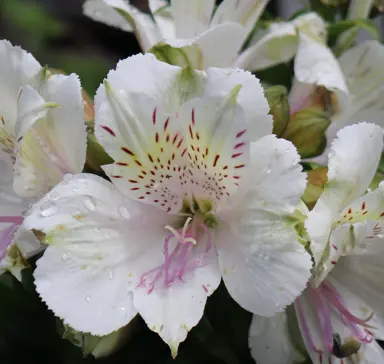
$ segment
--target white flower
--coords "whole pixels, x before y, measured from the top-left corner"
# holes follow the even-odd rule
[[[258,80],[248,72],[240,70],[208,68],[206,72],[196,72],[160,62],[152,54],[134,56],[120,62],[97,92],[95,104],[97,138],[115,162],[103,168],[113,183],[93,175],[83,174],[67,178],[51,191],[60,198],[50,202],[50,193],[37,204],[24,222],[29,228],[43,231],[48,246],[34,273],[37,290],[50,309],[74,329],[96,335],[105,335],[126,325],[139,312],[150,329],[158,333],[176,355],[180,343],[201,318],[207,297],[215,291],[222,277],[230,294],[245,309],[263,315],[270,316],[283,310],[305,288],[311,266],[311,259],[296,237],[293,214],[305,187],[305,176],[301,171],[298,154],[291,143],[271,135],[272,121],[268,114],[268,105]],[[47,214],[46,209],[56,212]]]
[[[87,0],[84,4],[84,13],[93,19],[124,30],[134,31],[143,51],[147,51],[160,42],[164,42],[172,47],[163,47],[159,45],[164,56],[171,64],[190,65],[196,69],[204,69],[211,66],[220,67],[228,67],[232,65],[244,42],[252,30],[254,25],[266,6],[269,0],[225,0],[215,9],[215,0],[173,0],[170,4],[164,0],[149,0],[149,6],[153,17],[140,11],[123,0]]]
[[[250,46],[241,54],[236,63],[236,66],[253,71],[267,68],[288,61],[295,58],[294,65],[294,72],[296,81],[300,86],[309,85],[322,86],[330,90],[344,94],[348,94],[348,91],[343,74],[337,61],[331,50],[327,46],[327,26],[323,19],[316,13],[308,13],[298,17],[291,21],[272,24],[266,34],[259,39],[257,37],[254,42],[251,41]],[[294,85],[294,88],[299,86]]]
[[[49,76],[44,68],[28,53],[18,47],[14,47],[7,41],[2,40],[0,44],[0,166],[1,173],[0,186],[0,221],[2,230],[0,230],[0,260],[5,257],[7,248],[17,232],[16,240],[23,246],[23,251],[27,256],[33,249],[33,235],[18,228],[23,220],[22,213],[29,205],[32,198],[39,197],[60,181],[65,173],[81,173],[85,161],[86,139],[80,83],[75,75],[66,76],[58,75]],[[28,239],[21,239],[24,234],[30,235]],[[3,268],[10,265],[3,262]]]
[[[382,230],[384,219],[384,182],[373,192],[365,193],[375,173],[380,157],[383,144],[383,130],[375,124],[360,123],[340,130],[332,146],[329,158],[328,180],[323,193],[312,211],[308,212],[308,218],[305,224],[310,240],[310,245],[315,262],[313,282],[295,302],[296,315],[303,341],[313,363],[376,364],[384,361],[384,353],[373,339],[384,339],[384,317],[382,308],[384,301],[384,290],[382,284],[384,249]],[[273,338],[277,336],[286,343],[285,349],[293,357],[300,354],[288,334],[288,328],[277,333],[269,320],[269,335],[265,336],[253,328],[250,338],[250,347],[266,349],[258,353],[254,349],[254,355],[262,363],[278,363],[267,359],[267,347],[273,345]],[[288,324],[286,316],[279,320],[283,326]],[[254,325],[260,322],[260,318],[254,317]],[[282,355],[276,347],[275,356]],[[294,363],[293,359],[286,363]]]

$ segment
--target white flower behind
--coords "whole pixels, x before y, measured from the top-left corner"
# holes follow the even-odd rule
[[[158,43],[164,43],[171,47],[165,47],[159,44],[161,54],[172,64],[189,65],[196,69],[204,69],[208,67],[230,67],[233,63],[241,48],[267,4],[269,0],[225,0],[215,9],[215,0],[174,0],[169,3],[163,0],[149,0],[149,7],[153,16],[142,12],[123,0],[87,0],[84,4],[84,13],[93,19],[124,30],[134,32],[143,51],[146,52]]]
[[[2,177],[0,182],[1,198],[0,222],[4,229],[0,231],[0,257],[5,258],[7,247],[15,240],[27,256],[36,248],[32,233],[24,240],[23,236],[28,233],[19,228],[23,220],[22,212],[29,207],[32,198],[39,197],[63,179],[64,174],[81,172],[85,161],[86,141],[86,133],[83,118],[83,109],[79,79],[74,75],[67,76],[59,75],[50,76],[29,53],[3,40],[0,44],[0,152]]]
[[[313,363],[318,364],[324,363],[351,364],[358,362],[362,364],[372,364],[384,362],[384,353],[373,339],[384,339],[384,317],[382,308],[384,301],[384,292],[382,284],[384,249],[382,230],[384,226],[384,183],[380,184],[376,190],[366,193],[367,189],[375,173],[380,157],[383,144],[383,131],[378,125],[363,123],[346,127],[339,131],[333,143],[329,157],[328,181],[316,205],[308,214],[308,218],[305,224],[310,241],[310,246],[315,261],[314,272],[311,284],[295,302],[296,319],[291,315],[291,328],[298,323],[304,345]],[[289,334],[288,319],[281,321],[282,329],[278,332],[271,321],[268,321],[270,330],[267,338],[253,329],[250,333],[250,347],[264,348],[254,355],[261,364],[278,363],[268,359],[268,349],[276,337],[285,343],[285,353],[290,353],[292,358],[301,355],[299,341]],[[283,351],[276,348],[275,357],[283,355]],[[263,320],[255,316],[253,326]],[[295,363],[293,358],[286,363]]]
[[[247,71],[209,68],[206,72],[196,72],[157,61],[154,55],[134,56],[120,62],[100,87],[95,100],[96,136],[115,163],[103,167],[112,183],[92,175],[84,174],[68,177],[50,193],[61,197],[54,201],[48,195],[36,205],[25,223],[28,227],[45,233],[45,241],[49,246],[37,264],[35,279],[37,290],[50,309],[74,329],[98,335],[105,335],[126,325],[139,312],[150,329],[158,333],[176,356],[179,345],[201,318],[207,297],[215,291],[222,277],[232,297],[246,310],[268,316],[280,312],[297,297],[304,288],[309,277],[311,261],[303,246],[296,239],[294,212],[305,187],[305,176],[301,171],[298,154],[292,144],[271,135],[272,121],[268,113],[268,105],[258,80]],[[56,211],[47,215],[46,209]]]

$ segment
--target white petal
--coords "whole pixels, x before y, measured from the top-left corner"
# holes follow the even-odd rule
[[[384,90],[384,71],[382,65],[384,58],[384,46],[376,41],[367,41],[343,53],[339,60],[340,65],[347,81],[347,85],[350,91],[350,97],[347,99],[339,99],[340,105],[340,109],[338,113],[332,117],[332,122],[327,130],[326,134],[329,145],[336,136],[337,131],[343,127],[349,125],[362,121],[366,121],[375,123],[384,127],[384,104],[381,95]]]
[[[49,78],[44,85],[39,99],[37,92],[30,88],[25,88],[25,99],[22,94],[20,101],[20,110],[37,110],[37,112],[29,112],[24,114],[29,116],[18,120],[19,138],[23,137],[20,143],[18,156],[15,167],[15,178],[14,187],[18,194],[25,196],[36,196],[47,191],[59,182],[66,173],[78,173],[82,171],[85,162],[86,152],[86,130],[83,117],[83,107],[80,82],[75,74],[69,76],[54,75]],[[38,104],[34,106],[33,100],[40,100],[40,110]],[[43,109],[52,104],[60,106],[58,107]]]
[[[247,122],[249,126],[249,140],[256,140],[264,136],[272,133],[273,123],[272,117],[269,113],[269,106],[259,80],[249,72],[237,69],[229,69],[209,68],[206,70],[207,76],[205,90],[205,96],[222,97],[227,96],[237,84],[242,86],[237,97],[237,103],[244,111]]]
[[[304,32],[299,32],[299,44],[295,61],[294,68],[295,76],[300,83],[313,84],[317,86],[322,86],[331,91],[339,91],[348,94],[348,90],[345,79],[338,62],[335,57],[325,44],[320,40],[311,35]]]
[[[167,43],[175,48],[179,48],[185,53],[188,60],[187,64],[196,69],[204,69],[208,67],[230,67],[233,63],[244,41],[246,34],[244,28],[238,24],[234,23],[226,23],[212,27],[195,38],[167,40]]]
[[[384,300],[384,292],[380,279],[384,269],[381,263],[384,253],[383,248],[379,251],[367,248],[367,252],[371,251],[371,254],[349,255],[341,258],[336,265],[329,277],[331,281],[343,298],[351,312],[358,317],[367,318],[373,311],[374,315],[368,323],[373,326],[373,331],[378,338],[384,338],[384,313],[382,308]],[[383,246],[383,240],[378,238],[377,245]]]
[[[188,333],[200,320],[203,314],[207,297],[213,293],[219,285],[221,278],[220,272],[218,268],[216,252],[212,249],[204,261],[204,266],[197,269],[184,277],[182,282],[176,282],[170,287],[165,287],[155,288],[150,294],[146,288],[138,288],[134,293],[134,303],[140,314],[144,319],[151,330],[158,333],[163,340],[170,346],[173,358],[177,355],[178,347],[180,343],[186,339]]]
[[[241,1],[231,0],[224,0],[218,7],[212,19],[211,25],[226,23],[224,22],[235,22],[240,24],[246,28],[247,34],[251,32],[255,24],[264,10],[270,0],[245,0]]]
[[[95,20],[114,27],[119,28],[125,31],[132,32],[133,28],[129,21],[120,14],[116,9],[127,10],[127,9],[131,10],[127,3],[122,0],[87,0],[83,5],[83,11],[85,15]]]
[[[380,363],[384,362],[384,352],[382,348],[377,342],[373,341],[372,343],[363,345],[361,349],[360,350],[359,354],[361,358],[361,364],[373,364]]]
[[[290,61],[296,53],[298,44],[298,39],[295,27],[290,23],[278,23],[272,25],[268,33],[255,43],[241,53],[235,64],[237,67],[247,69],[252,71],[261,70],[281,63]]]
[[[230,294],[242,307],[256,314],[264,316],[271,316],[281,311],[295,299],[305,287],[310,274],[311,260],[304,248],[298,241],[291,215],[299,201],[305,187],[305,176],[298,165],[299,157],[291,143],[271,136],[262,139],[254,144],[251,156],[251,179],[248,190],[239,206],[223,217],[224,221],[220,223],[217,244],[220,268],[222,272],[224,281]],[[272,185],[273,189],[267,186],[275,180]]]
[[[142,93],[154,99],[159,107],[164,109],[170,113],[176,110],[180,105],[180,94],[182,90],[177,87],[182,83],[178,76],[181,76],[181,68],[158,61],[154,55],[150,54],[143,55],[139,54],[120,61],[117,65],[116,70],[111,70],[108,74],[107,80],[111,85],[111,87],[117,90],[122,90],[126,93],[133,92],[138,93]],[[104,108],[103,104],[106,98],[104,85],[101,85],[97,92],[95,100],[96,122],[97,122],[97,114],[98,110]]]
[[[167,40],[175,38],[175,25],[173,19],[171,8],[167,0],[149,0],[148,4],[152,14],[161,33],[163,39]]]
[[[171,9],[173,14],[175,25],[177,38],[188,38],[197,36],[206,30],[207,30],[213,9],[215,4],[215,0],[171,0]]]
[[[324,251],[327,247],[332,223],[338,218],[340,213],[353,201],[364,193],[372,179],[375,173],[380,158],[383,145],[383,133],[380,127],[373,124],[361,123],[341,129],[338,134],[338,138],[332,143],[332,150],[329,156],[329,160],[328,181],[323,192],[312,211],[309,214],[305,225],[311,240],[311,249],[315,259],[316,264],[318,264]]]
[[[126,325],[137,314],[133,304],[132,291],[136,286],[143,271],[158,265],[162,258],[161,249],[164,221],[156,219],[162,212],[151,215],[152,209],[144,214],[142,208],[131,201],[125,201],[121,194],[114,189],[112,184],[94,175],[80,174],[59,184],[33,208],[32,212],[24,221],[26,227],[45,232],[45,242],[49,244],[42,258],[38,261],[34,276],[37,291],[53,312],[76,330],[91,333],[95,335],[106,335]]]
[[[249,335],[249,344],[253,358],[260,364],[279,364],[283,363],[288,364],[295,364],[299,362],[303,362],[305,358],[295,347],[291,339],[288,324],[288,315],[286,311],[277,314],[273,317],[265,317],[254,315],[251,323]]]
[[[0,91],[1,96],[0,101],[0,114],[4,119],[5,123],[5,127],[9,134],[13,134],[17,115],[17,99],[19,95],[20,89],[23,85],[34,83],[41,70],[40,64],[35,60],[33,56],[20,48],[12,46],[11,43],[5,40],[0,40],[0,76],[1,80]]]
[[[0,40],[0,80],[1,78],[0,90],[0,158],[7,161],[10,165],[14,164],[16,140],[17,102],[21,87],[29,84],[33,85],[37,83],[41,75],[40,72],[42,69],[39,63],[34,59],[32,55],[26,52],[19,47],[13,47],[7,40]]]

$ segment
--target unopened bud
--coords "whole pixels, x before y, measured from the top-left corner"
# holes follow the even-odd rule
[[[272,86],[265,88],[264,93],[268,101],[270,109],[270,113],[273,117],[273,133],[278,136],[282,136],[287,126],[289,121],[290,109],[288,99],[288,94],[286,88],[283,86],[278,85],[276,86]]]
[[[320,155],[324,150],[326,146],[326,141],[325,132],[330,123],[330,120],[324,111],[313,108],[301,110],[292,115],[282,136],[293,143],[296,147],[301,157],[306,158],[314,157]]]

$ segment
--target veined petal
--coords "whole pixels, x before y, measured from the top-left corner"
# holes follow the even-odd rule
[[[143,212],[144,207],[130,201],[125,201],[123,196],[110,183],[99,177],[88,174],[81,174],[71,178],[67,178],[35,205],[30,214],[25,220],[25,226],[35,231],[49,245],[42,258],[38,261],[34,276],[37,291],[50,309],[66,323],[78,331],[89,332],[95,335],[106,335],[126,325],[138,313],[133,304],[132,292],[138,283],[143,272],[162,262],[161,241],[165,233],[162,211],[156,211],[151,207]]]
[[[217,245],[220,267],[224,281],[230,294],[242,307],[256,314],[264,316],[272,316],[276,313],[280,312],[296,298],[305,287],[310,274],[311,264],[311,258],[304,248],[297,240],[292,214],[305,188],[305,175],[301,173],[301,169],[298,164],[299,156],[291,143],[284,140],[279,140],[272,136],[267,136],[252,145],[251,156],[251,170],[252,180],[241,203],[229,213],[221,216]],[[273,180],[273,188],[269,187]]]
[[[171,8],[174,20],[176,33],[176,38],[189,38],[197,36],[206,30],[207,30],[214,7],[216,1],[212,0],[171,0]]]
[[[251,32],[255,24],[264,10],[270,0],[247,0],[243,1],[229,0],[224,0],[218,7],[212,19],[211,24],[213,25],[220,24],[228,22],[233,22],[241,24],[245,28],[247,32],[246,36]]]
[[[204,69],[208,67],[230,67],[233,63],[244,41],[246,34],[245,30],[241,25],[234,23],[225,23],[210,28],[194,38],[180,39],[178,38],[166,41],[170,45],[174,48],[177,48],[184,52],[187,60],[186,64],[196,69]]]
[[[339,110],[332,118],[332,122],[326,132],[326,134],[329,144],[336,136],[337,131],[346,126],[365,120],[383,126],[384,106],[381,96],[384,89],[384,71],[382,64],[384,57],[384,46],[378,42],[374,41],[367,41],[345,52],[339,59],[340,66],[344,74],[350,93],[350,97],[339,99]]]
[[[174,358],[177,354],[179,343],[186,339],[188,333],[200,320],[203,314],[205,305],[207,299],[217,288],[221,280],[220,272],[218,268],[216,252],[212,249],[204,260],[204,265],[183,277],[183,281],[175,282],[171,288],[167,287],[156,288],[148,294],[148,288],[138,288],[134,293],[134,304],[151,330],[158,333],[163,340],[170,346],[171,352]]]
[[[273,125],[272,117],[269,113],[269,105],[264,95],[264,91],[259,80],[248,71],[237,69],[229,69],[209,68],[205,71],[207,75],[204,95],[224,98],[238,85],[242,85],[237,97],[237,104],[243,109],[248,126],[248,139],[254,141],[264,136],[272,133]]]
[[[0,90],[0,158],[4,159],[12,166],[15,156],[16,136],[17,102],[21,87],[28,84],[35,85],[40,77],[41,66],[32,55],[23,50],[19,47],[15,47],[9,42],[5,40],[0,40],[0,77],[1,81]]]
[[[91,18],[96,21],[121,29],[125,31],[132,32],[133,30],[132,24],[115,9],[120,9],[124,11],[130,12],[131,8],[125,1],[121,0],[87,0],[83,5],[83,11],[85,15]]]
[[[59,75],[52,75],[44,85],[40,96],[35,90],[29,87],[25,87],[19,102],[19,110],[27,110],[19,116],[17,127],[19,142],[19,153],[16,159],[14,189],[22,196],[36,196],[47,191],[61,180],[65,173],[80,173],[85,162],[86,148],[86,130],[83,117],[83,108],[80,82],[75,74],[69,76]],[[56,107],[50,109],[52,105]]]
[[[249,345],[253,357],[257,363],[264,364],[279,364],[283,363],[288,364],[293,364],[304,361],[305,357],[296,349],[292,341],[288,325],[288,312],[277,313],[274,317],[265,317],[254,315],[251,323],[249,335]]]
[[[338,132],[338,138],[333,142],[331,152],[329,158],[328,181],[323,192],[312,211],[309,214],[305,225],[311,240],[311,248],[316,264],[320,264],[319,263],[324,251],[329,248],[329,237],[331,232],[332,224],[337,220],[344,209],[353,201],[362,195],[368,187],[376,171],[379,161],[383,144],[383,133],[380,127],[373,124],[361,123],[356,125],[346,127]]]
[[[293,24],[289,23],[278,23],[272,25],[266,35],[242,52],[237,59],[235,64],[237,67],[255,71],[265,69],[281,63],[290,61],[296,53],[298,44],[298,38],[296,30]]]
[[[322,86],[331,91],[339,91],[348,94],[348,90],[345,79],[338,62],[335,57],[323,41],[310,34],[302,31],[299,34],[299,43],[294,66],[295,76],[299,82],[316,85],[317,86]]]

